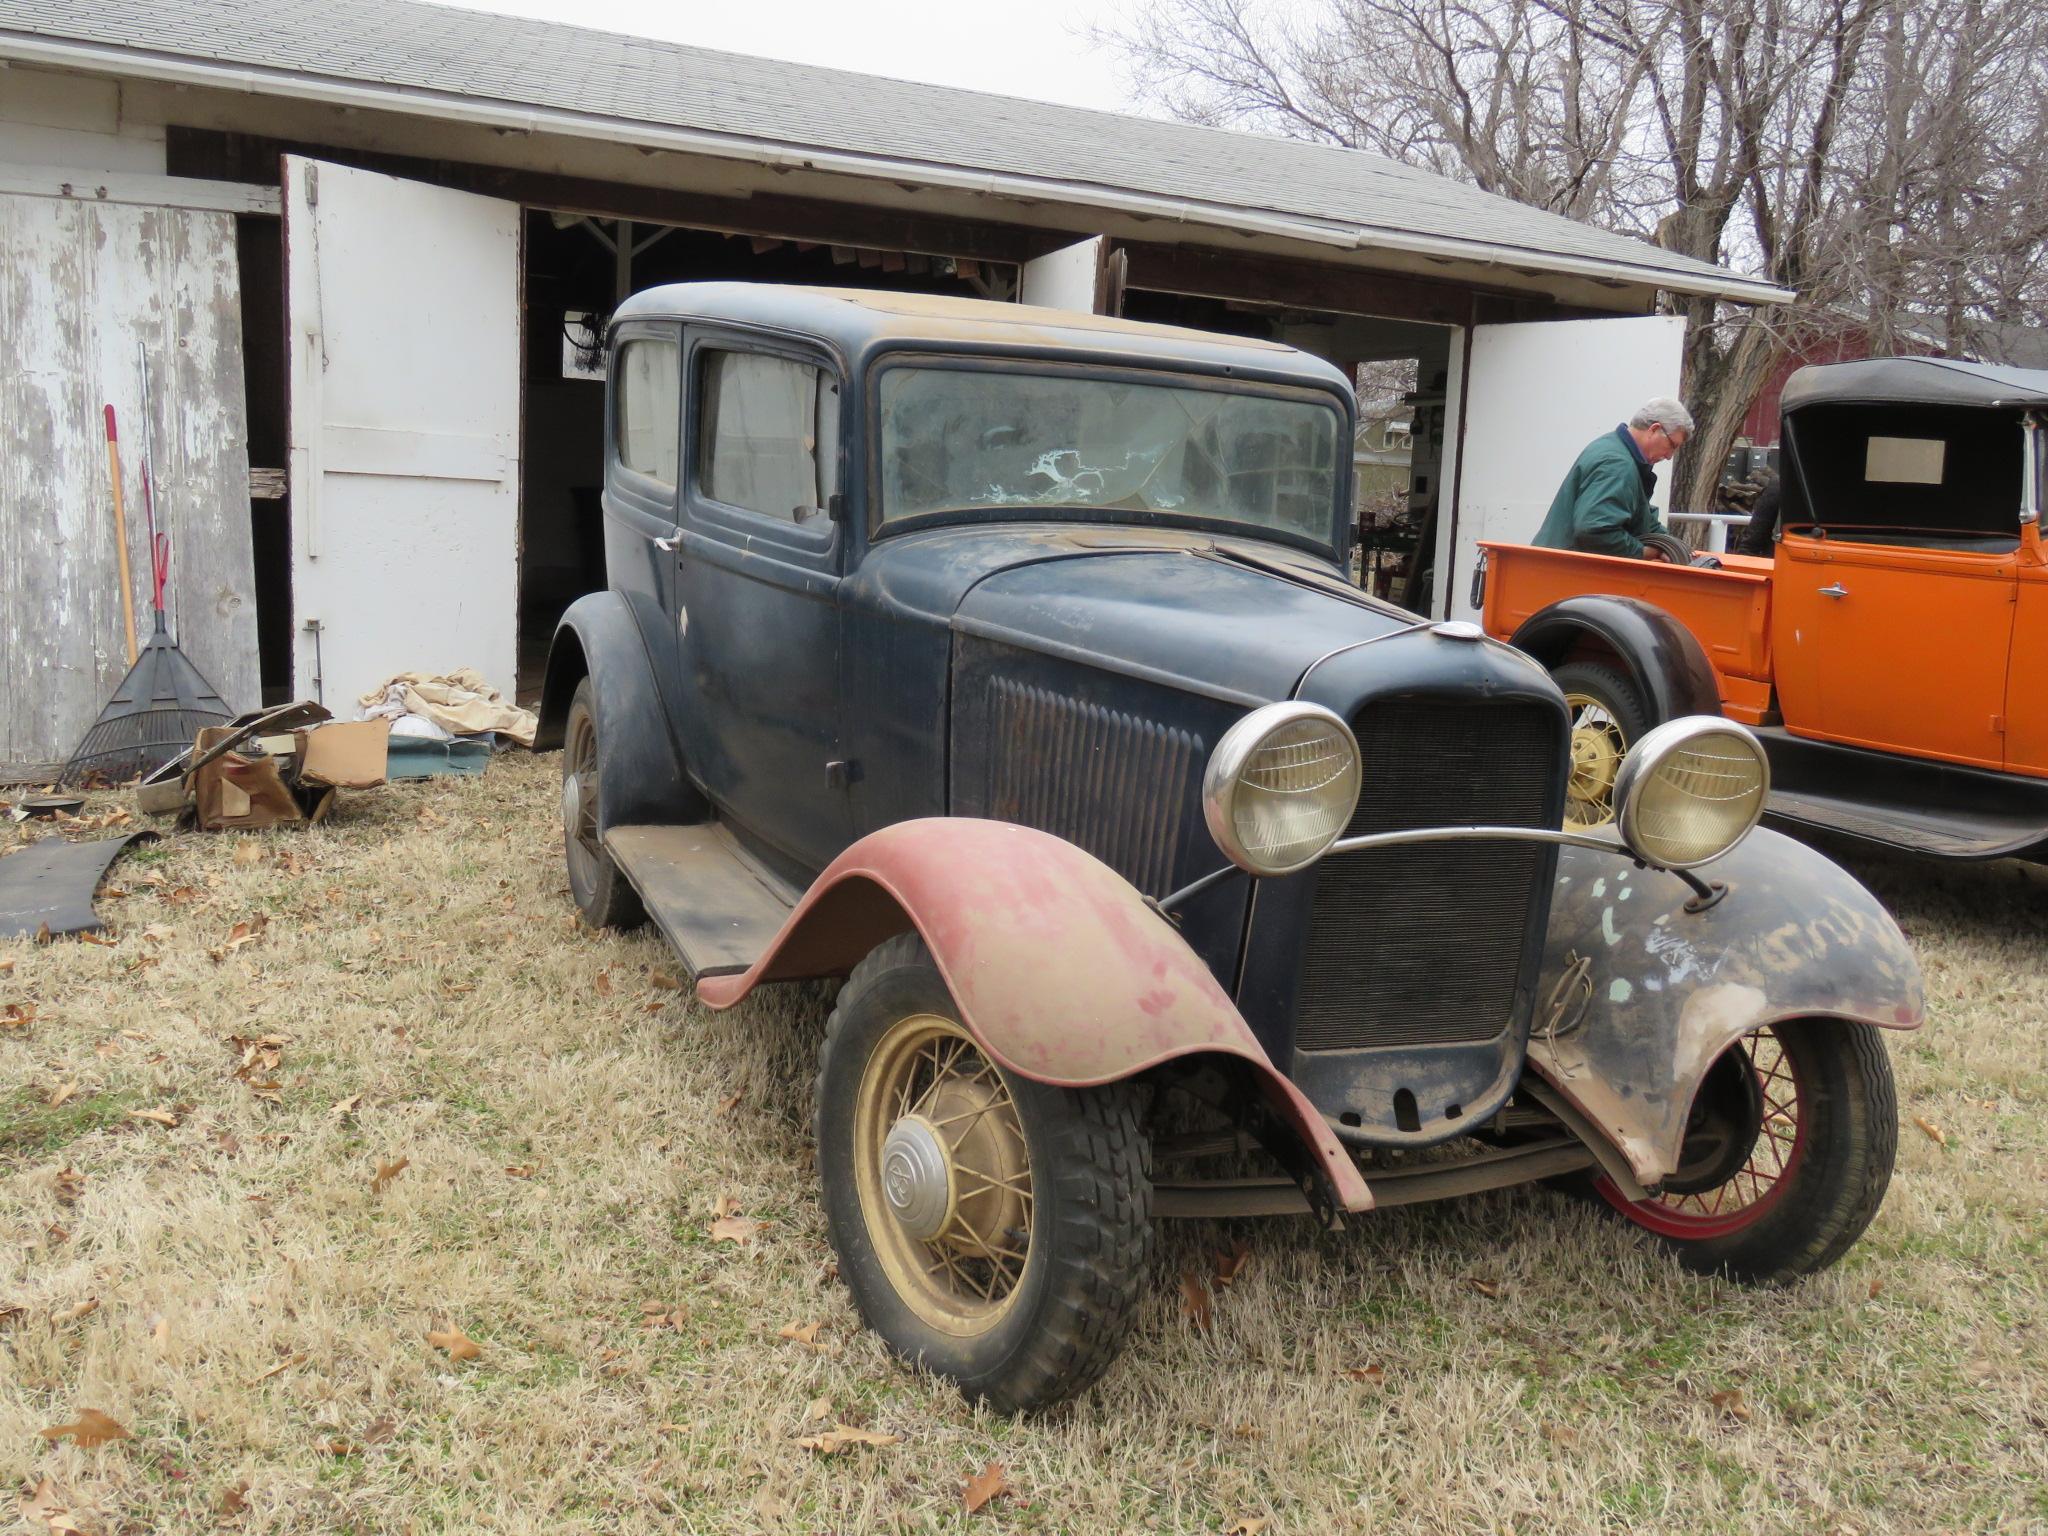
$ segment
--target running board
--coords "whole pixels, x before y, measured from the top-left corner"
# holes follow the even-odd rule
[[[1573,1137],[1561,1137],[1510,1148],[1500,1148],[1441,1163],[1367,1170],[1374,1210],[1464,1196],[1599,1167],[1592,1151]],[[1308,1214],[1310,1207],[1305,1193],[1292,1180],[1268,1178],[1201,1181],[1154,1181],[1154,1214],[1163,1219],[1219,1219],[1233,1217]]]
[[[764,952],[789,915],[795,902],[739,845],[720,823],[711,822],[683,825],[614,826],[603,835],[604,848],[635,889],[649,915],[694,981],[705,976],[746,971]]]
[[[1794,830],[1811,828],[1935,858],[1979,860],[2009,857],[2048,859],[2048,779],[1974,768],[1797,737],[1780,728],[1756,728],[1771,761],[1772,789],[1766,816]]]

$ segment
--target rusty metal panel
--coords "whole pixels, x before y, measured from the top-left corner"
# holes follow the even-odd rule
[[[234,707],[253,707],[259,692],[236,226],[229,214],[0,193],[0,774],[34,778],[69,754],[127,668],[102,406],[113,403],[119,421],[133,604],[146,637],[150,580],[139,473],[145,432],[151,452],[158,513],[173,539],[169,616],[180,646]],[[154,420],[142,421],[139,346],[149,354]]]

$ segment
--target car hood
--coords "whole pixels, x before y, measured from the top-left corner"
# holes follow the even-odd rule
[[[1288,698],[1309,668],[1329,653],[1415,627],[1421,620],[1350,589],[1324,562],[1260,542],[1079,528],[1041,542],[963,586],[951,619],[955,631],[1144,675],[1183,689],[1248,704]]]

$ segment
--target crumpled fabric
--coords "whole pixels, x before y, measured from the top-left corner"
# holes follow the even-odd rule
[[[538,725],[536,714],[507,700],[474,669],[464,668],[445,674],[405,673],[394,677],[358,698],[365,718],[421,716],[457,736],[496,731],[525,747],[531,748]]]

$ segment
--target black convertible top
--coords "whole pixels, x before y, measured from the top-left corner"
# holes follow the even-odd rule
[[[2048,371],[1925,357],[1891,357],[1803,367],[1792,374],[1781,395],[1781,410],[1788,415],[1811,405],[1826,403],[1869,403],[1995,407],[2048,407]]]

